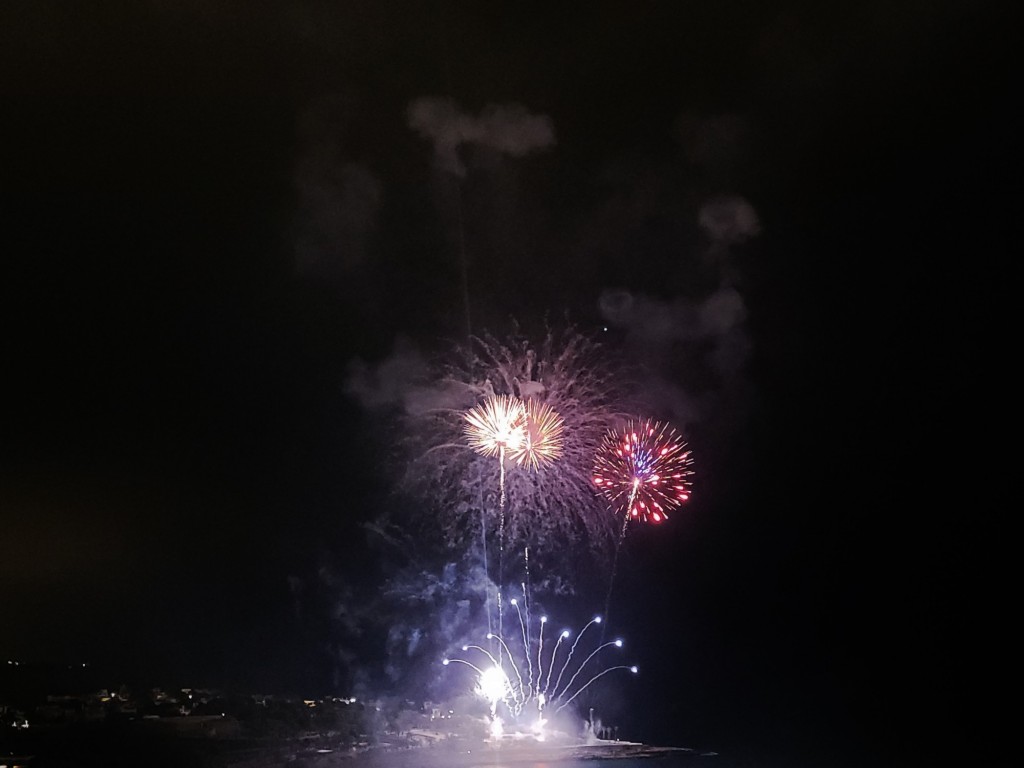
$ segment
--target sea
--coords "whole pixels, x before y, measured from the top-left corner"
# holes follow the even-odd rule
[[[639,758],[607,759],[579,759],[533,762],[506,762],[490,760],[472,764],[473,768],[698,768],[729,768],[726,764],[715,760],[711,757],[697,757],[689,753],[670,754]]]

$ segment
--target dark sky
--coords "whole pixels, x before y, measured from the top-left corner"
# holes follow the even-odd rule
[[[1008,7],[989,2],[861,2],[842,9],[813,2],[230,2],[218,0],[76,3],[33,0],[0,9],[3,409],[0,416],[0,659],[89,660],[121,675],[209,679],[252,688],[322,688],[326,669],[316,622],[298,620],[290,585],[361,551],[359,523],[372,517],[395,473],[373,436],[374,418],[346,386],[355,359],[373,366],[391,355],[399,338],[426,352],[466,332],[459,253],[466,248],[471,323],[479,330],[566,312],[586,330],[609,325],[608,298],[629,296],[637,310],[608,337],[659,359],[663,407],[686,423],[702,470],[693,505],[656,534],[637,538],[622,589],[652,595],[623,609],[623,621],[652,674],[639,680],[651,709],[652,737],[718,744],[740,739],[793,756],[821,741],[835,754],[913,755],[945,738],[974,742],[986,761],[1005,718],[988,699],[1009,652],[1010,494],[1011,397],[1011,243],[1020,209],[1018,22]],[[711,382],[700,379],[673,343],[683,306],[701,306],[726,282],[742,297],[742,323],[695,339],[698,344],[740,339],[737,368]],[[435,107],[435,122],[416,123],[416,106]]]

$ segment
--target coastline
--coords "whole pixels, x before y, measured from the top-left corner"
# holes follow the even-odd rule
[[[394,750],[390,749],[375,749],[345,758],[344,764],[358,768],[467,768],[500,762],[502,766],[511,765],[588,760],[654,758],[669,754],[690,753],[696,757],[701,755],[686,747],[662,747],[633,742],[602,742],[594,744],[567,745],[521,744],[514,743],[498,747],[488,744],[449,746],[443,745]]]

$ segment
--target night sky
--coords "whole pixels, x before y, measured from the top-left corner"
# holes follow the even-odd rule
[[[621,625],[645,671],[630,695],[649,740],[790,756],[800,766],[816,755],[907,765],[956,745],[970,745],[979,764],[996,764],[1010,715],[1000,707],[1011,647],[1014,412],[1011,251],[1021,211],[1019,21],[1007,6],[983,2],[655,2],[521,3],[162,0],[89,4],[32,0],[0,9],[0,226],[3,393],[0,429],[0,659],[93,664],[114,678],[230,685],[248,690],[335,693],[328,604],[302,602],[302,587],[367,557],[362,526],[386,505],[395,476],[389,434],[352,377],[411,350],[427,357],[467,332],[461,265],[466,260],[471,328],[505,333],[513,316],[526,326],[564,317],[653,367],[652,407],[684,428],[699,462],[693,502],[663,527],[631,537],[619,588]],[[686,307],[701,307],[726,282],[741,302],[726,326],[690,334]],[[707,374],[716,349],[729,361]]]

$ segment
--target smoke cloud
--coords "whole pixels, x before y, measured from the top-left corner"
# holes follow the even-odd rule
[[[423,96],[413,101],[408,107],[408,123],[410,128],[433,143],[436,165],[439,169],[462,177],[466,170],[459,156],[459,149],[464,145],[476,145],[519,158],[554,145],[555,137],[552,121],[547,115],[530,113],[524,106],[517,104],[491,104],[484,107],[478,117],[463,111],[453,100]]]
[[[302,274],[331,277],[345,273],[364,261],[374,231],[383,193],[383,185],[374,173],[364,165],[345,159],[341,139],[346,119],[344,105],[328,100],[310,108],[300,122],[301,152],[296,162],[293,180],[296,197],[294,255],[297,270]]]
[[[600,313],[610,325],[625,331],[627,344],[648,370],[649,376],[645,380],[645,396],[683,423],[720,418],[721,404],[727,398],[734,415],[738,410],[736,400],[744,386],[743,370],[752,349],[746,325],[749,310],[736,282],[731,249],[760,233],[759,218],[753,206],[742,197],[730,196],[712,199],[699,208],[697,222],[709,238],[709,261],[717,271],[717,286],[703,297],[656,298],[622,289],[606,289],[599,298]],[[677,360],[686,360],[685,371],[674,367]]]
[[[390,355],[375,364],[356,359],[350,363],[345,389],[362,407],[371,410],[399,408],[408,416],[419,416],[434,410],[450,408],[466,408],[475,401],[475,394],[454,382],[447,381],[440,384],[430,378],[430,367],[422,352],[407,338],[399,336]]]
[[[756,212],[752,205],[741,197],[735,196],[717,198],[706,203],[701,207],[698,216],[698,224],[716,246],[725,246],[738,245],[760,234],[760,222]]]

